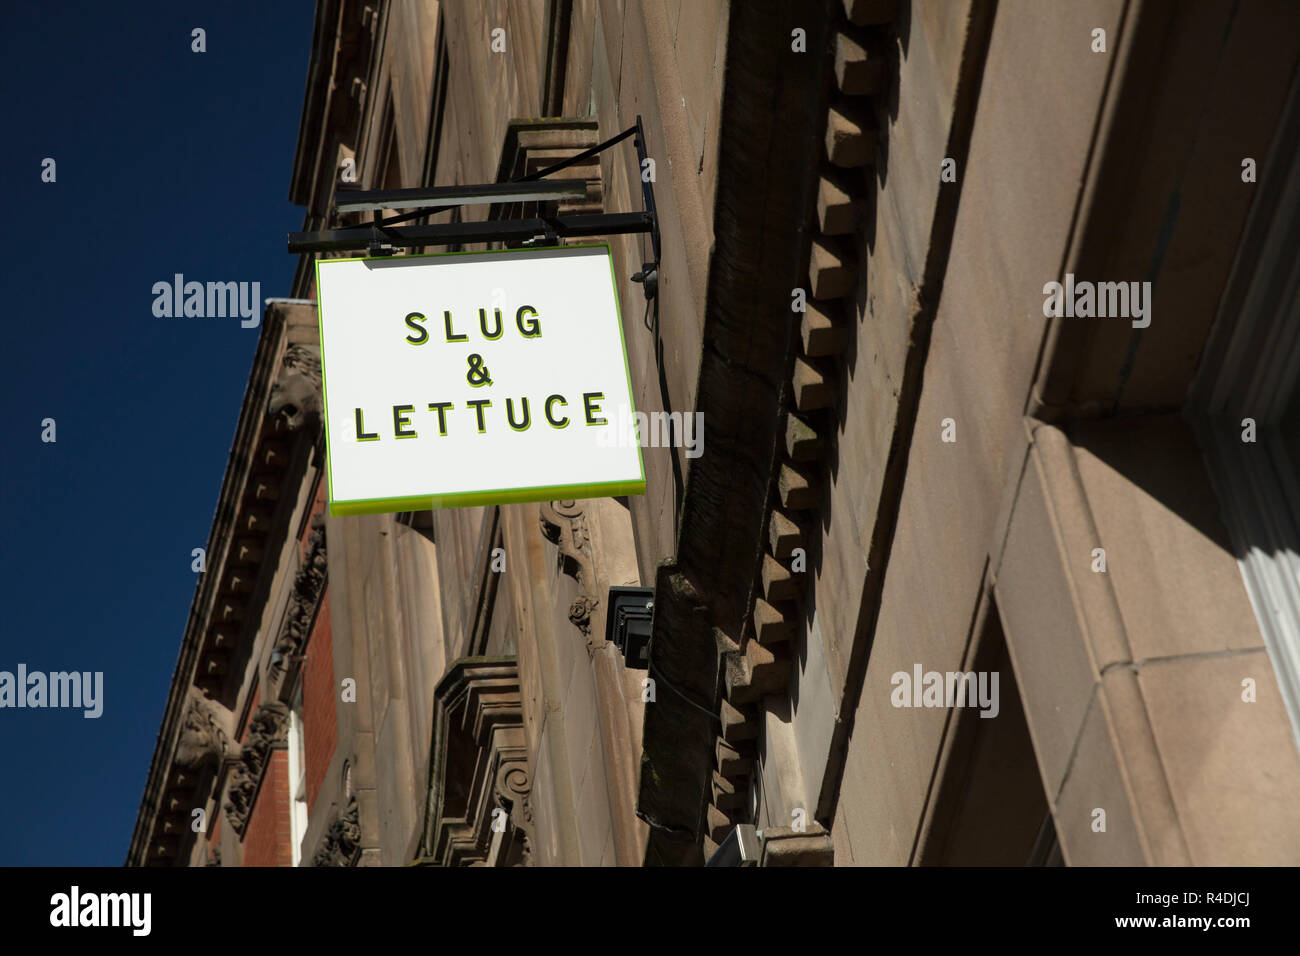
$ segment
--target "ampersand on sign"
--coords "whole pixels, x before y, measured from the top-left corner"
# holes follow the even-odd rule
[[[471,353],[468,357],[467,383],[472,387],[479,387],[493,384],[490,375],[489,369],[484,365],[482,356],[477,353]]]

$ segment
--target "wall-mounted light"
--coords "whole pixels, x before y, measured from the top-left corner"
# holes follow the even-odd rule
[[[609,589],[606,620],[606,640],[615,644],[623,655],[627,667],[645,669],[649,664],[649,646],[653,608],[653,588],[616,586]]]

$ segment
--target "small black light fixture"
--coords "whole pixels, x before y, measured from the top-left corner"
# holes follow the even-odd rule
[[[645,297],[648,301],[652,300],[657,296],[658,283],[657,268],[654,263],[647,263],[642,266],[642,271],[636,273],[631,276],[631,281],[642,284]]]
[[[653,588],[614,586],[609,589],[606,620],[606,640],[615,644],[624,657],[627,668],[646,669],[649,664],[649,646],[653,608]]]

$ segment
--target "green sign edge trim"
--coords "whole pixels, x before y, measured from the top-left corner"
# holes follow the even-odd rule
[[[333,494],[332,475],[332,452],[330,446],[323,319],[323,305],[320,294],[320,266],[322,262],[339,262],[429,258],[442,258],[467,255],[500,255],[555,250],[602,248],[606,251],[618,324],[631,412],[635,422],[635,403],[627,354],[625,330],[610,243],[603,242],[556,246],[530,247],[526,249],[474,250],[401,256],[356,257],[315,260],[316,293],[322,374],[322,398],[326,444],[327,516],[349,516],[544,501],[565,497],[575,499],[645,494],[645,484],[643,456],[638,433],[637,455],[640,480],[554,486],[544,486],[393,498],[336,500]]]
[[[434,510],[498,504],[512,504],[555,500],[578,499],[644,494],[645,486],[644,479],[586,485],[568,485],[453,493],[435,496],[416,496],[380,499],[360,499],[331,503],[331,516],[349,516],[423,510]]]

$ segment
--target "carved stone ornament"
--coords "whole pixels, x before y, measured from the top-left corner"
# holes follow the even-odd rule
[[[198,687],[190,686],[185,713],[173,761],[176,766],[193,770],[212,764],[219,764],[224,757],[238,757],[240,747],[232,741],[233,714],[221,704],[208,698]]]
[[[331,824],[325,835],[321,846],[313,857],[312,866],[319,867],[344,867],[355,866],[360,854],[360,834],[358,802],[354,794],[350,799],[342,815]]]
[[[595,592],[597,587],[588,526],[584,508],[573,500],[542,502],[538,508],[542,534],[559,548],[560,569],[578,582],[582,592],[570,607],[569,618],[585,636],[591,636],[591,615],[600,604]]]
[[[599,602],[583,594],[571,604],[568,617],[571,622],[580,629],[584,636],[589,636],[591,628],[590,619],[592,614],[598,606]]]
[[[283,626],[274,646],[279,655],[273,666],[281,670],[287,670],[291,658],[301,653],[307,642],[311,626],[327,581],[326,531],[319,517],[313,520],[314,529],[307,539],[307,553],[303,563],[296,575]]]
[[[502,761],[497,774],[494,791],[495,803],[506,812],[511,838],[502,842],[506,845],[504,851],[499,851],[499,866],[532,866],[532,837],[534,825],[531,797],[532,780],[526,759],[521,756]]]
[[[319,424],[322,416],[322,378],[320,358],[317,350],[303,345],[291,345],[286,351],[279,374],[271,389],[268,411],[269,417],[281,416],[285,427],[291,431],[299,429],[308,423]]]
[[[250,722],[249,731],[241,749],[240,760],[232,774],[224,806],[227,820],[242,838],[252,806],[272,751],[287,747],[288,707],[280,701],[273,701],[259,707]]]
[[[455,866],[531,866],[533,847],[532,777],[529,768],[517,663],[511,658],[474,658],[457,660],[435,690],[434,721],[424,827],[417,862],[422,865]]]

